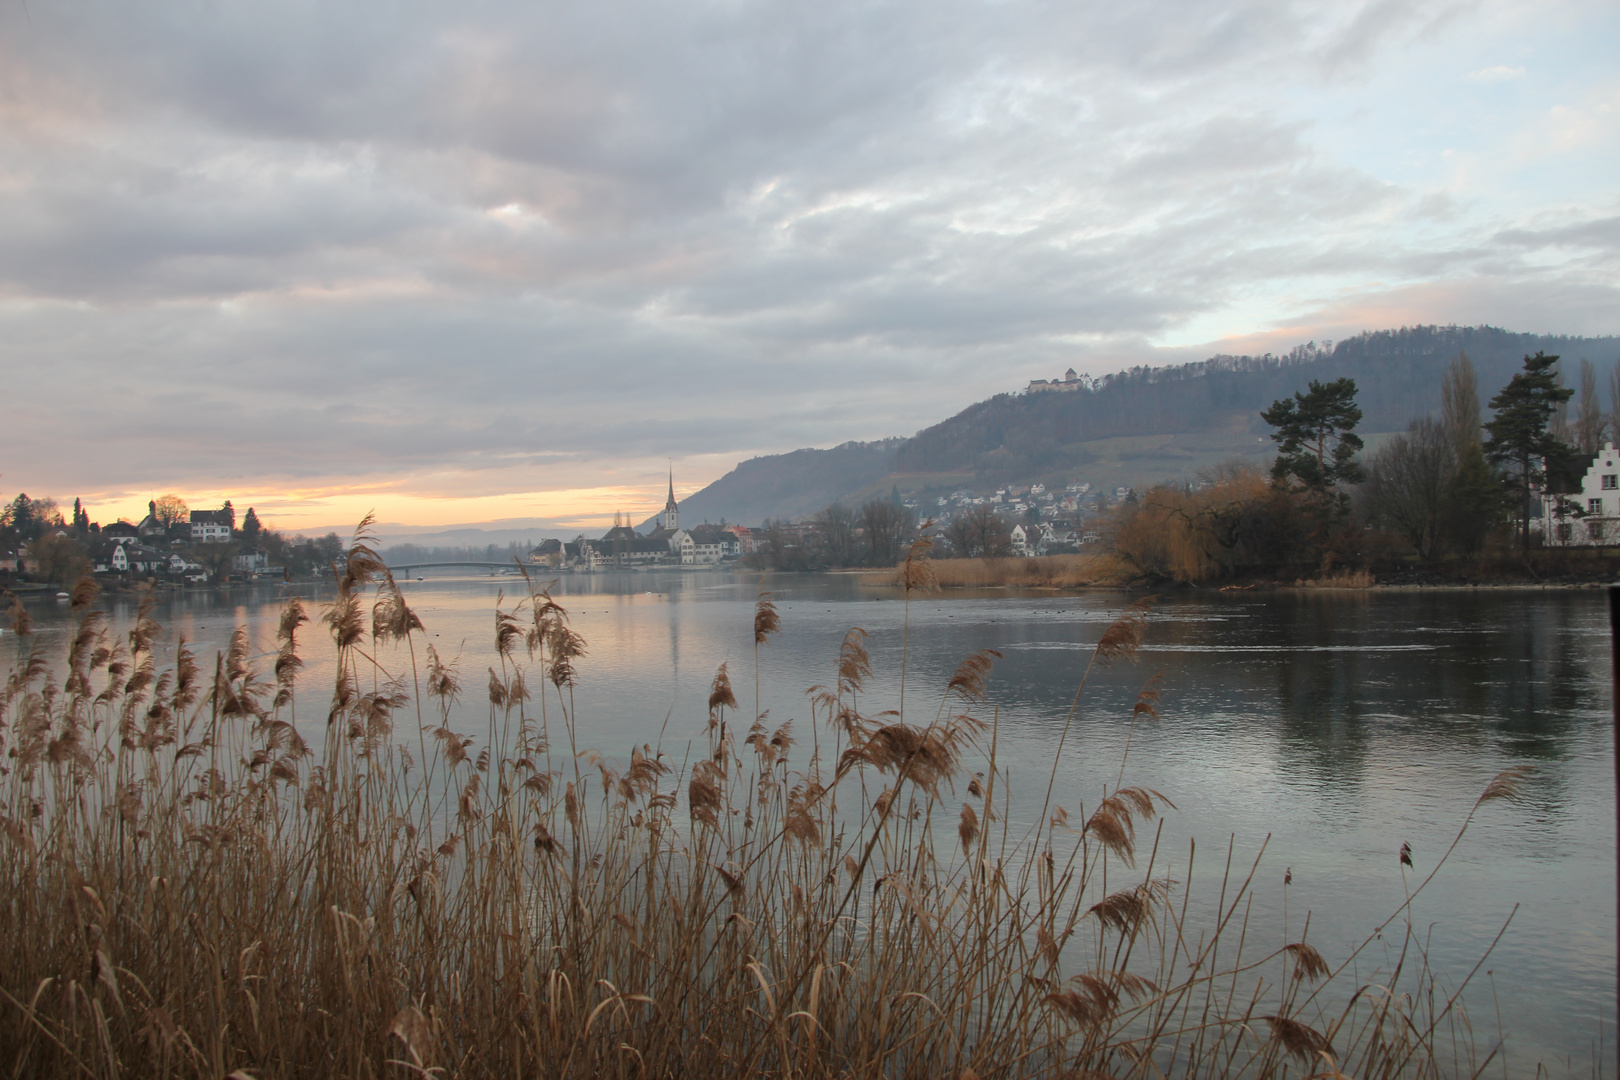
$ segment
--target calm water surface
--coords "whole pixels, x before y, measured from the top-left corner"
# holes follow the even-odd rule
[[[1512,765],[1535,765],[1526,804],[1488,803],[1435,883],[1415,903],[1415,922],[1429,938],[1433,965],[1455,985],[1511,924],[1468,990],[1470,1014],[1484,1044],[1505,1032],[1510,1076],[1545,1061],[1556,1075],[1593,1075],[1595,1058],[1613,1058],[1615,1023],[1615,818],[1606,603],[1600,590],[1491,592],[1198,594],[1167,596],[1156,606],[1139,663],[1094,673],[1058,770],[1056,801],[1077,815],[1118,779],[1135,697],[1149,677],[1162,672],[1161,723],[1134,730],[1124,780],[1159,790],[1177,805],[1167,817],[1158,865],[1185,882],[1194,839],[1193,885],[1213,885],[1230,846],[1245,870],[1264,844],[1252,921],[1267,950],[1284,941],[1284,871],[1293,871],[1286,898],[1289,941],[1311,913],[1310,939],[1336,963],[1406,897],[1397,851],[1410,842],[1418,875],[1434,866],[1491,776]],[[727,661],[740,701],[754,696],[752,613],[759,576],[672,572],[563,578],[555,589],[589,644],[576,695],[582,743],[610,754],[651,740],[680,760],[704,731],[708,685],[719,664]],[[1131,597],[1121,593],[1058,596],[997,593],[925,597],[911,602],[906,711],[931,717],[954,666],[981,647],[1002,651],[990,682],[1017,827],[1038,816],[1062,724],[1092,645]],[[848,576],[777,576],[768,581],[782,613],[782,632],[759,652],[761,703],[774,722],[809,716],[805,689],[834,682],[838,643],[852,626],[865,628],[876,673],[862,712],[897,708],[906,609],[894,593]],[[513,578],[429,577],[405,588],[441,656],[460,658],[465,731],[482,731],[497,591],[521,589]],[[206,656],[245,623],[268,661],[281,596],[268,590],[175,595],[158,614],[171,633],[184,633]],[[313,625],[306,630],[305,714],[323,719],[330,641]],[[43,634],[67,637],[67,605],[31,604]],[[1387,958],[1377,945],[1357,968],[1368,975]],[[117,597],[102,605],[126,621],[133,612]],[[382,658],[404,670],[403,651]]]

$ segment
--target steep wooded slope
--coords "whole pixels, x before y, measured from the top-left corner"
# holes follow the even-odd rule
[[[1466,351],[1478,370],[1483,405],[1520,368],[1524,355],[1541,350],[1560,355],[1570,383],[1583,357],[1600,366],[1606,386],[1608,368],[1620,358],[1620,339],[1524,334],[1488,327],[1426,327],[1363,333],[1329,347],[1306,344],[1283,356],[1217,356],[1202,362],[1163,368],[1138,368],[1104,377],[1074,391],[998,394],[904,440],[846,444],[829,450],[805,450],[747,461],[681,505],[687,518],[757,522],[765,517],[802,517],[829,503],[888,491],[892,484],[909,493],[931,493],[948,487],[995,482],[1086,478],[1101,486],[1144,483],[1186,476],[1230,455],[1269,459],[1271,444],[1258,413],[1278,398],[1305,388],[1311,379],[1355,378],[1365,433],[1394,432],[1437,408],[1441,372],[1459,352]]]
[[[887,475],[893,468],[893,454],[904,440],[895,438],[872,442],[850,442],[827,450],[803,449],[785,454],[760,457],[739,463],[730,473],[679,503],[683,524],[729,521],[756,524],[768,517],[790,519],[804,517]]]

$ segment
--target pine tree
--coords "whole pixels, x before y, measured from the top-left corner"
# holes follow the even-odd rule
[[[1271,475],[1279,485],[1295,479],[1310,493],[1327,502],[1338,485],[1360,482],[1364,472],[1355,455],[1363,448],[1363,440],[1353,431],[1363,416],[1355,401],[1357,389],[1353,379],[1341,378],[1325,384],[1312,379],[1306,392],[1275,401],[1260,417],[1275,429],[1271,438],[1280,445]],[[1342,510],[1347,501],[1341,496],[1333,502]]]
[[[1524,359],[1524,367],[1488,404],[1496,415],[1484,426],[1490,438],[1484,449],[1491,462],[1515,469],[1521,504],[1521,547],[1528,554],[1533,492],[1546,488],[1548,461],[1573,456],[1575,451],[1555,436],[1550,425],[1561,414],[1573,391],[1559,384],[1556,367],[1558,357],[1539,352]]]

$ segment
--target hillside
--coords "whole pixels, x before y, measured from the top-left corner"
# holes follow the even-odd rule
[[[1349,376],[1357,380],[1365,436],[1394,432],[1437,408],[1441,373],[1458,351],[1466,351],[1477,367],[1483,399],[1488,400],[1521,366],[1523,356],[1541,350],[1562,356],[1571,383],[1578,360],[1589,359],[1604,373],[1620,358],[1620,339],[1521,334],[1490,327],[1419,327],[1365,333],[1328,347],[1307,344],[1283,356],[1219,356],[1189,365],[1121,371],[1067,392],[1000,394],[907,438],[751,459],[681,504],[689,519],[747,521],[805,516],[833,501],[856,501],[893,490],[921,496],[1009,481],[1059,483],[1083,480],[1103,489],[1186,477],[1234,457],[1269,460],[1273,446],[1258,413],[1276,399],[1305,388],[1309,381]]]
[[[768,517],[790,519],[806,517],[828,504],[848,497],[851,492],[880,481],[893,470],[894,453],[905,440],[893,438],[874,442],[849,442],[827,450],[805,449],[747,460],[707,487],[680,502],[683,523],[726,521],[756,523]]]

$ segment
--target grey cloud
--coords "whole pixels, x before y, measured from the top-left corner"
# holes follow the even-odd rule
[[[193,5],[143,10],[57,4],[6,24],[0,47],[0,115],[33,118],[0,134],[0,362],[28,410],[0,434],[0,454],[52,476],[150,482],[205,467],[221,477],[384,477],[448,467],[494,478],[515,467],[561,476],[640,456],[747,453],[907,433],[1035,373],[1148,358],[1153,337],[1252,293],[1293,289],[1312,296],[1368,280],[1573,281],[1584,303],[1604,297],[1613,267],[1545,269],[1545,252],[1577,244],[1613,251],[1613,218],[1554,224],[1486,217],[1451,197],[1407,188],[1338,158],[1287,92],[1372,63],[1434,21],[1440,8],[1281,3],[1077,5],[1040,2],[672,5],[630,2],[592,5]],[[66,429],[92,434],[49,460],[32,450]]]
[[[1494,242],[1518,248],[1531,249],[1559,247],[1594,248],[1612,255],[1620,252],[1620,215],[1616,215],[1544,228],[1522,228],[1503,230],[1493,237]]]

